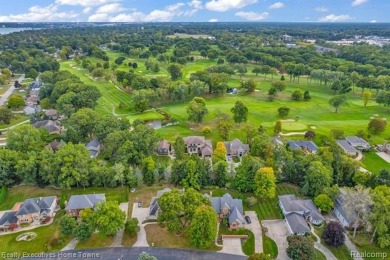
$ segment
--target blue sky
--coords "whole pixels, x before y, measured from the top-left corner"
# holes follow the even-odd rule
[[[386,13],[390,8],[390,0],[11,0],[0,0],[0,22],[121,22],[181,22],[204,22],[253,21],[282,22],[390,22],[390,16]]]

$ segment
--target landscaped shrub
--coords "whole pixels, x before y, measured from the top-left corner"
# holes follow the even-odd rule
[[[2,186],[0,193],[0,204],[1,204],[5,201],[7,194],[7,190],[6,186]]]
[[[10,224],[8,228],[10,231],[13,231],[19,227],[18,224],[17,224],[13,223],[15,224]]]

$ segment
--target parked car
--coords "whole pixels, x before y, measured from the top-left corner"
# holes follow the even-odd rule
[[[141,208],[142,206],[142,201],[138,201],[138,207]]]
[[[251,224],[251,220],[249,216],[245,216],[245,219],[248,224]]]

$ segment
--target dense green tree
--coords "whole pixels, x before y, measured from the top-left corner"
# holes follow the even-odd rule
[[[274,128],[274,134],[278,135],[282,130],[282,124],[280,120],[276,121]]]
[[[140,228],[138,224],[139,223],[137,218],[132,218],[128,220],[127,220],[125,224],[125,229],[124,229],[127,234],[132,237],[136,236],[137,234],[140,230]]]
[[[301,90],[302,89],[296,88],[298,89],[295,89],[291,96],[291,99],[297,101],[302,101],[303,99],[303,94]]]
[[[373,191],[372,195],[373,203],[372,216],[371,220],[374,227],[374,231],[372,236],[371,243],[376,237],[378,245],[382,248],[388,247],[390,244],[390,187],[382,185],[377,187]]]
[[[314,203],[321,211],[322,212],[328,212],[332,209],[334,205],[333,201],[328,195],[323,193],[318,195],[314,198]]]
[[[38,76],[39,74],[37,70],[33,68],[32,68],[26,73],[26,77],[29,78],[33,79],[34,81]]]
[[[254,79],[250,79],[246,81],[242,81],[241,84],[241,88],[245,89],[246,92],[250,93],[254,92],[257,86],[256,81]]]
[[[168,73],[169,71],[172,80],[177,80],[181,78],[182,76],[182,70],[180,65],[176,64],[171,64],[168,68]]]
[[[332,173],[330,169],[325,166],[319,161],[314,161],[312,162],[311,162],[306,174],[304,178],[304,182],[302,190],[303,190],[304,194],[314,197],[323,192],[323,190],[331,185],[332,181]]]
[[[4,107],[0,107],[0,123],[8,125],[9,124],[10,124],[12,117],[11,109],[10,111],[8,108]]]
[[[181,159],[183,158],[185,151],[185,144],[183,138],[179,136],[179,137],[176,138],[175,141],[173,145],[173,149],[175,153],[175,157],[180,160]]]
[[[25,102],[23,97],[21,95],[17,94],[11,94],[8,99],[8,100],[7,104],[9,108],[13,109],[17,109],[22,107],[25,106]]]
[[[216,147],[213,153],[212,160],[213,158],[213,163],[216,163],[220,161],[226,161],[226,157],[227,151],[224,142],[217,142]]]
[[[329,100],[329,104],[334,108],[336,113],[337,113],[339,108],[342,104],[346,102],[346,100],[347,100],[345,95],[337,95],[333,97]]]
[[[231,111],[233,114],[233,119],[235,123],[239,123],[246,122],[248,119],[248,108],[242,101],[238,100],[239,101],[236,101],[235,105],[231,110]]]
[[[363,96],[362,94],[363,98],[364,107],[366,107],[372,96],[372,92],[370,91],[364,91]]]
[[[189,104],[189,105],[187,108],[187,112],[189,116],[188,120],[195,123],[200,123],[202,122],[205,115],[207,115],[208,111],[206,107],[206,102],[203,98],[197,97],[195,97]]]
[[[81,222],[81,223],[77,225],[73,232],[73,235],[78,241],[83,242],[88,240],[92,234],[93,232],[93,227],[89,224],[85,222]]]
[[[385,130],[387,122],[385,120],[378,118],[372,118],[368,125],[368,129],[371,133],[375,134],[379,134]]]
[[[314,242],[309,238],[304,236],[294,235],[295,236],[291,236],[287,237],[288,244],[287,253],[287,254],[291,259],[296,260],[300,260],[304,259],[309,260],[314,260],[315,258],[315,253]]]
[[[142,171],[144,175],[144,177],[143,179],[145,183],[146,184],[150,186],[151,185],[155,182],[155,170],[156,168],[155,163],[152,157],[150,156],[145,158],[144,158],[142,162]]]
[[[181,195],[179,191],[174,189],[170,192],[164,193],[159,199],[158,197],[158,202],[160,209],[157,220],[160,225],[167,225],[168,231],[173,232],[179,232],[183,230],[183,227],[181,218],[181,214],[184,210],[183,204],[181,200]]]
[[[254,181],[255,179],[255,175],[257,171],[261,166],[260,162],[255,158],[249,155],[245,155],[242,160],[241,164],[237,167],[236,172],[236,177],[234,181],[234,187],[238,190],[242,192],[253,192],[255,189],[255,185]]]
[[[290,108],[289,108],[285,106],[281,107],[278,108],[278,113],[280,117],[285,117],[289,114]]]
[[[43,139],[43,136],[41,131],[35,128],[31,125],[21,125],[14,128],[8,132],[7,141],[7,147],[10,149],[22,152],[33,151],[38,152],[44,147],[45,143]]]
[[[120,229],[124,228],[126,215],[119,207],[118,203],[115,201],[105,201],[97,204],[93,212],[93,221],[94,225],[99,232],[103,236],[112,236],[116,234]]]
[[[67,122],[68,130],[67,135],[70,140],[75,143],[80,142],[84,142],[89,139],[92,139],[95,132],[96,124],[97,126],[98,118],[96,112],[88,108],[84,108],[71,115],[71,116]]]
[[[231,118],[227,115],[223,113],[221,115],[217,116],[217,129],[219,134],[223,140],[228,140],[229,138],[230,132],[233,126],[233,124]]]
[[[255,183],[255,188],[254,193],[258,196],[265,198],[274,198],[276,193],[276,188],[274,170],[270,167],[261,167],[256,173],[254,181]]]
[[[76,229],[77,225],[75,218],[67,214],[63,216],[62,216],[60,220],[60,232],[65,236],[70,236],[74,234],[74,230]]]
[[[197,248],[205,249],[209,247],[214,244],[214,241],[217,234],[217,222],[218,222],[216,213],[214,209],[210,206],[205,205],[201,205],[196,209],[189,229],[190,235],[190,241],[193,246]]]
[[[213,169],[214,181],[215,185],[219,186],[220,187],[225,187],[228,177],[228,165],[226,161],[219,161],[213,164]]]
[[[210,203],[209,199],[205,198],[203,195],[192,188],[187,188],[183,194],[182,193],[181,199],[184,209],[183,214],[184,220],[183,225],[186,226],[190,225],[196,212],[197,208],[201,206],[202,205],[210,205]]]

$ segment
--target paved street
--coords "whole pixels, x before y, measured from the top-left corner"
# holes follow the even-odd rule
[[[262,225],[266,227],[268,231],[265,235],[269,237],[275,241],[278,247],[278,255],[276,259],[279,260],[286,260],[290,259],[287,255],[286,250],[288,247],[288,243],[286,238],[290,235],[286,225],[285,220],[262,220]]]
[[[0,98],[0,106],[4,105],[8,99],[8,97],[12,94],[15,89],[14,84],[14,82],[10,83],[12,84],[9,88]],[[22,75],[18,78],[19,83],[20,83],[24,80],[25,76],[24,74]]]
[[[185,249],[163,248],[156,248],[134,247],[130,248],[120,247],[116,248],[110,247],[110,248],[83,250],[61,251],[63,252],[52,253],[50,259],[71,259],[73,260],[91,258],[95,259],[114,260],[137,259],[142,252],[147,252],[161,260],[232,260],[245,260],[247,257],[228,254],[224,254],[215,252]],[[38,256],[29,258],[27,257],[22,259],[32,259],[36,260],[39,259],[46,260],[50,257],[40,257]]]
[[[253,232],[255,239],[255,252],[263,252],[262,230],[261,227],[259,220],[255,211],[246,211],[245,214],[251,218],[251,224],[245,224],[245,228],[250,230]]]

